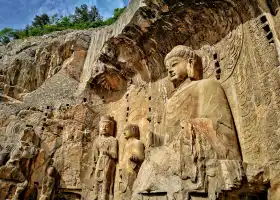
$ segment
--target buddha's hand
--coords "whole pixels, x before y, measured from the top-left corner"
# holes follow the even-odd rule
[[[139,161],[138,156],[137,156],[134,154],[132,154],[129,159],[133,162],[138,162]]]
[[[104,151],[103,150],[102,155],[105,155],[110,156],[110,155],[109,151]]]

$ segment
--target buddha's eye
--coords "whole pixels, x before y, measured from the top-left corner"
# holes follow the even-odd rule
[[[173,63],[172,65],[172,69],[173,68],[179,63]]]

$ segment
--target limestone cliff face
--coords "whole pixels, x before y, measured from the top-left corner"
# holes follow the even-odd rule
[[[280,199],[279,126],[280,90],[279,63],[280,59],[279,26],[280,17],[278,1],[258,1],[232,0],[210,1],[189,1],[133,0],[116,23],[110,26],[81,31],[71,30],[49,34],[45,36],[13,41],[5,46],[0,44],[0,199],[38,199],[51,191],[50,199],[94,199],[95,172],[97,163],[93,146],[99,134],[99,124],[100,116],[109,115],[116,121],[115,136],[118,140],[118,159],[115,159],[116,168],[113,180],[115,186],[109,190],[115,200],[136,199],[268,199],[275,200]],[[211,133],[213,123],[201,117],[220,109],[206,109],[208,113],[190,122],[185,120],[173,121],[176,117],[183,116],[180,106],[189,101],[185,108],[191,113],[197,103],[189,100],[183,101],[174,97],[181,88],[175,88],[169,80],[164,61],[165,55],[178,45],[184,45],[192,48],[201,59],[203,71],[203,78],[219,84],[223,89],[232,117],[230,125],[217,122],[216,131],[231,129],[235,134],[242,159],[219,159],[211,154],[219,144],[225,142],[225,137]],[[122,185],[124,180],[121,166],[125,166],[124,152],[127,148],[123,130],[127,123],[139,125],[140,139],[145,145],[145,158],[133,184],[124,189]],[[168,136],[171,132],[175,135],[172,143],[166,144]],[[54,187],[47,188],[46,181],[53,182],[55,176]],[[52,165],[56,171],[49,175],[47,169]],[[204,92],[204,97],[211,94],[212,89]],[[213,142],[217,136],[221,140]]]
[[[77,81],[79,81],[80,76],[87,53],[91,38],[90,37],[90,31],[67,31],[60,33],[56,33],[46,36],[27,39],[23,41],[14,41],[5,46],[1,47],[1,89],[4,95],[23,102],[25,95],[37,89],[48,79],[63,69],[73,78]]]

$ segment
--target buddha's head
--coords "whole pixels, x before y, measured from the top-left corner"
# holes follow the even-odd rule
[[[51,167],[48,167],[47,171],[47,175],[50,177],[54,177],[55,176],[55,172],[56,172],[54,167],[50,166]]]
[[[173,85],[178,85],[180,84],[188,78],[192,80],[198,80],[202,79],[202,63],[201,58],[197,55],[195,51],[189,47],[181,45],[175,47],[166,55],[164,63],[168,71],[168,76],[169,74],[170,80],[175,84]]]
[[[129,124],[125,126],[124,131],[124,135],[125,139],[134,138],[139,139],[140,135],[139,131],[139,127],[137,125],[133,124]]]
[[[114,123],[113,119],[109,116],[102,116],[100,121],[99,124],[99,134],[102,136],[113,136],[114,130]]]

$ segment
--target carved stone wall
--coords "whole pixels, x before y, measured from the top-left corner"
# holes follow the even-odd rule
[[[279,65],[280,57],[279,28],[280,16],[278,11],[279,1],[216,0],[210,1],[167,1],[133,0],[116,23],[110,26],[86,31],[68,31],[63,37],[57,33],[24,41],[15,41],[5,46],[0,46],[0,102],[0,199],[11,199],[24,188],[21,198],[26,199],[36,190],[39,198],[47,167],[54,166],[57,172],[51,198],[82,199],[94,199],[94,160],[93,145],[98,135],[99,116],[110,115],[116,120],[115,135],[118,140],[118,157],[115,176],[114,199],[122,199],[117,185],[121,178],[119,161],[123,160],[126,141],[123,134],[126,123],[139,125],[140,140],[145,146],[145,159],[135,180],[131,199],[245,199],[251,198],[276,200],[280,198],[279,127],[279,85]],[[224,91],[233,117],[234,125],[231,129],[236,131],[241,159],[230,160],[211,158],[204,162],[202,155],[200,161],[192,160],[188,148],[192,149],[193,142],[198,146],[205,152],[205,157],[209,156],[214,149],[202,133],[205,127],[209,127],[209,123],[198,120],[198,128],[193,127],[192,138],[176,138],[172,144],[164,146],[166,132],[173,128],[173,122],[166,126],[165,116],[167,102],[178,91],[169,80],[164,64],[165,55],[178,45],[190,46],[202,60],[203,70],[203,79],[218,80]],[[11,152],[20,147],[20,134],[27,128],[33,128],[38,141],[35,145],[38,153],[20,157],[19,167],[9,167]],[[186,168],[198,169],[197,179],[192,181],[199,185],[200,179],[206,183],[190,192],[188,188],[194,186],[182,178],[184,174],[193,174]],[[178,131],[178,136],[187,130],[177,130],[182,124],[175,124],[173,132]],[[180,115],[180,111],[174,106],[174,118]],[[192,105],[177,101],[188,109]],[[4,174],[10,174],[7,178]]]

